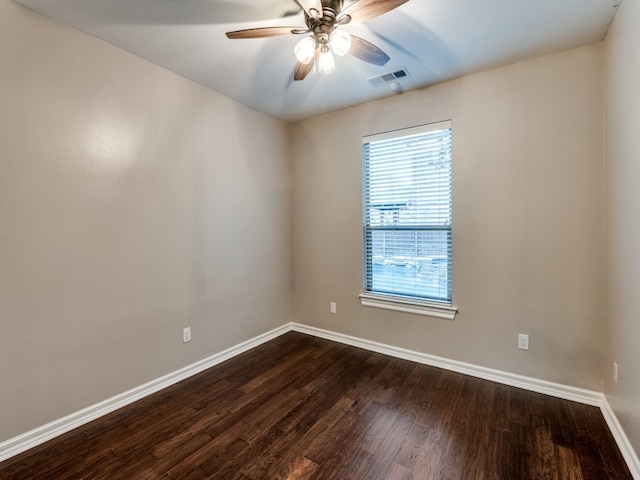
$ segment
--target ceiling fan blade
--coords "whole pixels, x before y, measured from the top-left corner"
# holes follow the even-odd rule
[[[321,0],[295,0],[304,10],[309,16],[313,17],[312,10],[318,11],[317,15],[318,19],[323,17],[323,9]]]
[[[299,81],[304,80],[313,68],[315,62],[315,58],[306,64],[299,62],[297,63],[294,74],[294,81]]]
[[[280,27],[268,27],[247,29],[229,32],[225,33],[229,39],[247,39],[269,37],[279,36],[291,34],[293,30],[300,29],[297,27],[278,26]]]
[[[371,43],[359,37],[352,35],[351,38],[351,47],[349,51],[350,54],[366,62],[380,66],[385,65],[391,58],[382,50]]]
[[[386,13],[408,2],[409,0],[357,0],[345,8],[341,12],[341,14],[350,15],[352,22],[362,22]]]

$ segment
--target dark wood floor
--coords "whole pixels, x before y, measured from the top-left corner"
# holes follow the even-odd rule
[[[632,479],[599,409],[361,350],[297,333],[287,334],[152,396],[0,464],[0,479],[36,480],[156,479],[173,480],[218,479],[252,480],[265,479],[379,480],[468,479]]]

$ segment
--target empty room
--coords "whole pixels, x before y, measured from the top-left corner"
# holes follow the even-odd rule
[[[640,265],[640,0],[486,0],[0,0],[0,479],[327,480],[640,479]]]

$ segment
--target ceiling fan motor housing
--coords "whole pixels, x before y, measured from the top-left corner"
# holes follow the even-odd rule
[[[322,43],[321,36],[327,38],[336,27],[338,24],[345,24],[349,22],[351,18],[347,15],[343,15],[343,19],[339,17],[343,4],[343,0],[324,0],[322,3],[323,8],[322,17],[311,15],[305,12],[305,21],[308,28],[316,37],[321,45]]]

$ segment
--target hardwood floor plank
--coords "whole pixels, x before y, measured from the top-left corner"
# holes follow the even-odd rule
[[[413,470],[413,475],[415,479],[434,480],[446,478],[446,465],[444,465],[443,460],[445,457],[445,442],[441,441],[443,433],[433,428],[429,433],[425,442],[419,452]]]
[[[531,464],[533,468],[532,473],[532,478],[547,478],[553,480],[558,480],[558,471],[555,454],[555,447],[551,430],[548,423],[547,419],[536,416],[532,416],[531,426],[534,444],[533,455]]]
[[[559,468],[558,473],[558,478],[565,480],[584,480],[581,469],[580,463],[576,454],[573,450],[559,445],[556,449],[557,460],[557,464]]]
[[[339,479],[356,479],[363,478],[360,473],[370,465],[373,461],[373,455],[357,447],[350,455],[348,459],[342,463],[340,467],[336,472],[334,478]]]
[[[174,478],[188,480],[208,480],[214,478],[226,479],[235,477],[235,471],[231,472],[223,470],[223,466],[227,463],[227,458],[235,458],[247,449],[248,444],[238,437],[223,445],[217,444],[217,446],[212,448],[203,448],[198,456],[198,462],[197,466],[193,465],[191,461],[184,462],[169,471],[170,475]]]
[[[430,432],[430,428],[415,422],[413,422],[405,438],[398,446],[396,453],[393,458],[394,463],[396,463],[404,467],[410,471],[413,471],[421,450],[426,442]]]
[[[296,366],[299,362],[304,361],[311,365],[313,362],[309,359],[311,351],[314,350],[312,346],[294,351],[288,357],[277,364],[272,366],[269,370],[255,377],[240,387],[239,390],[245,393],[249,393],[258,390],[263,391],[269,389],[273,382],[279,382],[284,376],[286,379],[286,372],[291,371],[292,367]]]
[[[288,468],[283,473],[270,477],[263,477],[266,478],[272,478],[275,480],[309,480],[318,469],[318,465],[305,457],[298,457],[290,462]]]
[[[376,401],[370,405],[366,412],[366,422],[368,426],[364,436],[361,442],[360,448],[374,455],[379,449],[386,436],[387,431],[390,429],[398,414],[394,409]]]
[[[524,479],[631,480],[631,476],[599,409],[415,363],[297,333],[288,333],[219,365],[0,464],[0,480],[153,480],[411,480],[499,480]]]

